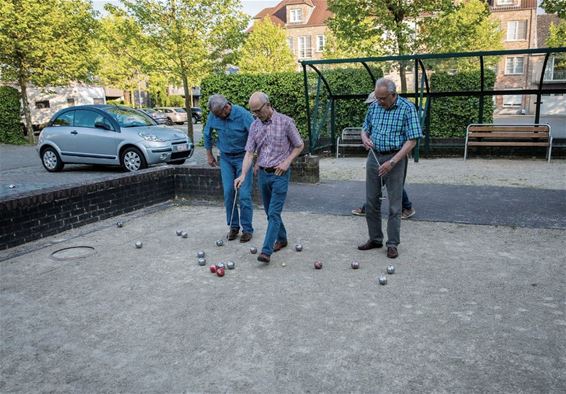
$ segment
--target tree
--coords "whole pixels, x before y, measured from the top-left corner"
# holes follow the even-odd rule
[[[30,84],[40,87],[66,84],[72,81],[87,81],[92,75],[97,66],[93,59],[91,38],[96,30],[95,14],[89,1],[83,0],[52,0],[48,2],[41,0],[1,0],[0,7],[0,78],[9,82],[18,82],[29,142],[33,143],[34,139],[31,116],[27,95],[27,89]]]
[[[553,22],[549,28],[549,35],[546,41],[546,45],[551,48],[555,48],[562,47],[566,46],[566,20],[561,20],[556,26]]]
[[[434,13],[451,9],[452,5],[452,0],[414,0],[410,1],[390,0],[329,0],[328,7],[334,15],[329,21],[329,27],[338,40],[361,51],[371,54],[398,55],[409,54],[416,50],[417,44],[415,33],[420,25],[425,25],[433,17]],[[402,63],[400,66],[401,90],[406,91],[405,67]]]
[[[247,24],[248,18],[240,9],[240,0],[121,0],[125,14],[131,17],[140,26],[147,39],[146,43],[152,52],[151,64],[146,64],[151,71],[168,75],[172,80],[183,85],[185,98],[185,107],[189,115],[188,132],[190,138],[194,139],[191,119],[190,88],[198,83],[202,77],[212,70],[222,69],[224,64],[232,60],[235,54],[232,48],[238,48],[243,38],[243,31]],[[119,7],[108,6],[107,8],[112,14],[119,15],[121,11]]]
[[[480,0],[469,0],[458,5],[452,10],[446,11],[437,17],[430,20],[427,24],[422,26],[420,42],[421,48],[432,53],[440,53],[461,52],[503,49],[502,39],[503,35],[497,21],[490,19],[490,12],[486,3]],[[459,70],[460,69],[479,64],[478,59],[464,58],[451,62],[453,67],[456,63]],[[499,59],[492,57],[485,59],[487,65],[495,65]]]
[[[241,72],[262,73],[267,73],[291,71],[295,71],[296,65],[293,54],[286,41],[286,35],[284,30],[273,23],[267,18],[264,19],[254,24],[253,29],[249,34],[245,41],[240,54],[240,58],[239,67]]]
[[[566,0],[543,0],[540,6],[547,13],[552,14],[556,14],[562,19],[566,19]]]

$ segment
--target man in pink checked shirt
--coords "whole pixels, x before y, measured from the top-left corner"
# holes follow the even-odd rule
[[[245,150],[246,150],[241,175],[233,181],[235,188],[239,188],[244,181],[253,161],[254,153],[258,153],[257,163],[259,167],[259,185],[265,212],[268,220],[268,225],[261,253],[257,260],[269,264],[271,255],[288,245],[286,229],[282,221],[281,215],[289,185],[291,162],[302,152],[304,144],[292,118],[273,110],[268,97],[264,92],[255,92],[249,99],[249,110],[257,117],[251,125]]]

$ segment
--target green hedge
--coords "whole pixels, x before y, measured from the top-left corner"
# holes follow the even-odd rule
[[[441,138],[448,137],[465,137],[466,127],[471,123],[479,123],[479,97],[444,97],[433,99],[431,103],[430,122],[430,131],[431,137]],[[432,74],[431,81],[431,89],[433,92],[464,91],[480,91],[480,71],[473,71],[471,72],[463,72],[453,75],[447,73],[439,72]],[[484,96],[483,123],[492,123],[494,107],[492,96]],[[495,82],[495,73],[490,70],[485,70],[485,80],[484,85],[487,91],[493,89]]]
[[[4,87],[0,87],[0,143],[11,144],[21,144],[26,143],[20,123],[20,95],[18,90],[10,87],[2,86]]]
[[[208,77],[201,82],[201,106],[205,117],[207,113],[207,101],[211,95],[217,93],[222,94],[232,102],[247,108],[250,95],[256,91],[262,91],[269,95],[272,105],[277,111],[292,117],[295,121],[302,137],[306,139],[308,135],[306,106],[304,95],[304,81],[302,73],[286,73],[213,75]],[[331,87],[333,94],[369,94],[373,89],[373,83],[365,69],[336,69],[325,71],[324,75]],[[361,126],[366,109],[365,104],[360,100],[341,100],[336,102],[336,131],[348,126]],[[314,104],[314,97],[316,93],[317,77],[315,73],[309,73],[309,81],[310,107],[312,112]],[[381,76],[381,71],[374,69],[374,75]],[[326,103],[326,95],[323,93],[321,103]]]

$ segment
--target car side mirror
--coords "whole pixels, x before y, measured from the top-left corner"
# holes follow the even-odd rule
[[[110,126],[104,122],[98,121],[96,122],[95,123],[95,128],[99,128],[107,130],[110,130]]]

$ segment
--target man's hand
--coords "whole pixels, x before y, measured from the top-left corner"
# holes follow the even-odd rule
[[[242,174],[242,175],[234,180],[234,187],[235,189],[239,189],[243,182],[244,182],[245,178],[245,174]]]
[[[379,176],[383,176],[390,172],[393,168],[393,166],[390,160],[387,160],[379,166],[379,170],[378,172]]]
[[[214,167],[218,166],[217,165],[217,161],[213,155],[211,151],[207,151],[207,159],[209,166]]]
[[[361,135],[362,141],[363,144],[366,149],[367,150],[372,149],[374,146],[374,144],[366,133],[362,131]]]
[[[281,176],[282,175],[287,171],[289,167],[289,163],[285,160],[275,167],[275,173],[277,176]]]

